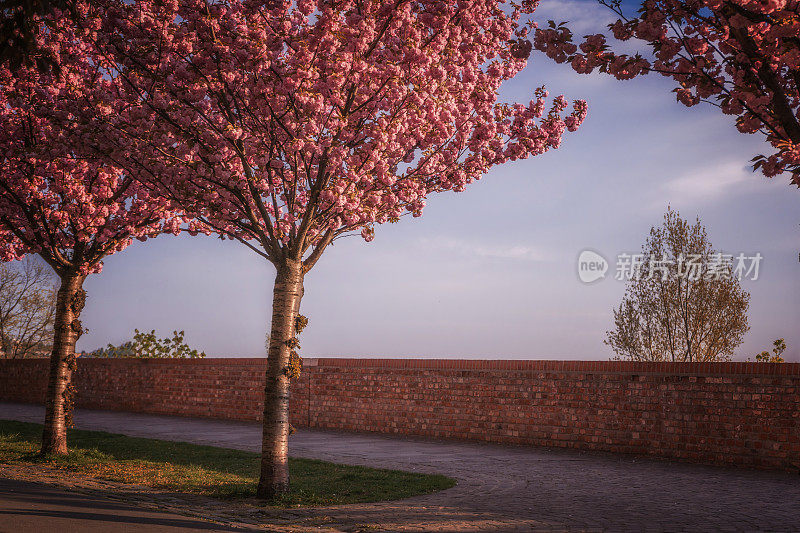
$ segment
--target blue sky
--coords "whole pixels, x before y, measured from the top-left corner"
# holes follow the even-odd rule
[[[750,331],[733,358],[743,360],[768,347],[775,338],[786,337],[788,360],[800,361],[800,282],[800,218],[797,207],[800,193],[784,176],[769,180],[748,170],[749,159],[768,149],[761,137],[738,134],[731,118],[706,105],[688,109],[675,102],[670,81],[659,76],[621,82],[602,75],[582,76],[535,53],[527,69],[503,90],[504,99],[528,102],[535,87],[545,84],[552,93],[589,101],[589,115],[578,132],[567,135],[560,150],[496,169],[462,193],[449,193],[430,198],[423,217],[379,228],[372,244],[355,237],[340,240],[307,276],[302,311],[311,321],[301,338],[303,356],[498,358],[529,359],[608,359],[613,353],[602,343],[626,285],[610,276],[589,286],[579,282],[576,259],[582,249],[592,248],[612,260],[620,252],[638,252],[651,226],[659,224],[668,204],[690,219],[700,215],[716,250],[763,254],[759,280],[742,282],[751,295]],[[188,343],[216,357],[261,357],[268,324],[274,268],[242,245],[217,239],[166,236],[136,245],[106,260],[104,272],[86,281],[89,297],[83,319],[89,330],[77,347],[86,350],[130,339],[134,328],[168,334],[174,329],[185,329]],[[601,31],[609,14],[592,2],[557,2],[545,0],[537,12],[537,20],[570,19],[578,34]]]

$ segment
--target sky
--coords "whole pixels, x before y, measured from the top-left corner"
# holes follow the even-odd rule
[[[762,137],[738,134],[732,118],[705,104],[689,109],[675,102],[671,80],[654,76],[622,82],[601,74],[585,76],[534,52],[527,69],[503,88],[502,100],[528,102],[535,88],[545,84],[552,94],[589,101],[588,117],[577,133],[567,134],[559,150],[496,168],[464,192],[430,196],[423,217],[379,227],[373,243],[355,237],[338,240],[307,276],[301,311],[311,322],[300,338],[303,357],[402,357],[607,360],[614,355],[603,342],[626,286],[613,277],[617,254],[639,252],[651,226],[660,224],[668,204],[689,220],[700,216],[715,249],[729,253],[762,254],[758,280],[745,279],[741,285],[750,293],[749,330],[733,357],[741,361],[771,347],[773,339],[786,338],[785,360],[800,361],[800,209],[800,190],[790,186],[785,176],[768,179],[749,170],[749,159],[769,150]],[[187,343],[213,357],[263,357],[275,268],[243,245],[211,237],[165,236],[132,246],[106,260],[103,273],[87,279],[88,302],[82,318],[89,332],[79,340],[78,348],[86,350],[131,339],[135,327],[167,336],[174,330],[185,330]],[[536,20],[570,20],[576,35],[601,31],[611,18],[606,10],[593,2],[543,0]],[[578,278],[577,257],[586,248],[599,253],[612,263],[606,277],[587,285]]]

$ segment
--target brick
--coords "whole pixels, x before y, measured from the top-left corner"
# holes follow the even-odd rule
[[[655,363],[608,361],[536,361],[306,358],[301,378],[292,384],[290,419],[293,425],[352,431],[364,431],[493,442],[588,449],[672,458],[715,464],[733,464],[792,470],[800,469],[800,364],[738,363]],[[75,379],[79,407],[240,420],[261,420],[265,364],[264,358],[186,360],[80,360]],[[43,402],[48,368],[46,360],[0,360],[0,400],[34,403]]]

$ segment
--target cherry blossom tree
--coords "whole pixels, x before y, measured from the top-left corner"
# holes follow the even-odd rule
[[[75,343],[84,330],[79,318],[87,296],[82,286],[87,276],[101,271],[103,258],[127,247],[134,238],[144,239],[168,230],[176,231],[182,219],[171,217],[167,199],[151,196],[141,184],[99,155],[98,149],[106,136],[107,118],[118,111],[115,83],[72,27],[71,20],[54,14],[46,21],[47,31],[37,32],[37,47],[59,60],[60,72],[23,65],[0,64],[0,243],[0,261],[17,260],[28,254],[38,254],[61,278],[57,296],[42,448],[42,454],[67,454],[66,427],[69,421],[72,394],[71,375],[76,366]]]
[[[589,73],[598,70],[622,79],[629,79],[646,73],[655,72],[674,79],[678,86],[674,90],[678,101],[689,107],[706,101],[720,108],[723,113],[735,116],[737,129],[743,133],[762,133],[771,146],[771,153],[754,157],[754,170],[760,168],[765,176],[772,177],[785,171],[790,173],[792,183],[800,187],[800,4],[795,0],[647,0],[642,3],[637,16],[627,17],[619,1],[601,0],[600,3],[612,9],[619,17],[608,29],[619,41],[640,40],[648,45],[651,55],[617,53],[611,50],[604,34],[587,35],[577,45],[567,24],[550,22],[550,26],[536,29],[534,47],[560,63],[569,62],[576,72]]]
[[[498,100],[499,87],[524,69],[531,47],[524,22],[536,7],[485,0],[408,0],[380,1],[366,0],[228,1],[183,0],[170,2],[138,1],[109,8],[106,27],[98,39],[98,48],[109,50],[119,65],[115,75],[140,95],[141,109],[115,125],[130,136],[119,149],[134,154],[139,176],[196,218],[188,230],[214,232],[239,241],[276,267],[267,361],[261,473],[257,496],[270,499],[288,490],[287,456],[290,360],[304,316],[299,315],[304,278],[335,239],[354,232],[371,242],[378,224],[397,221],[405,214],[420,217],[429,193],[461,190],[499,164],[533,156],[559,146],[564,130],[575,130],[586,115],[586,104],[578,100],[570,113],[563,95],[548,102],[545,88],[537,89],[527,103],[503,103]]]

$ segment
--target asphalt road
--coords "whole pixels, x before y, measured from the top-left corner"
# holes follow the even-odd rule
[[[6,479],[0,473],[0,533],[65,533],[69,532],[92,533],[146,533],[233,532],[245,532],[258,530],[225,527],[198,519],[155,510],[143,509],[113,500],[71,492],[45,484]]]

